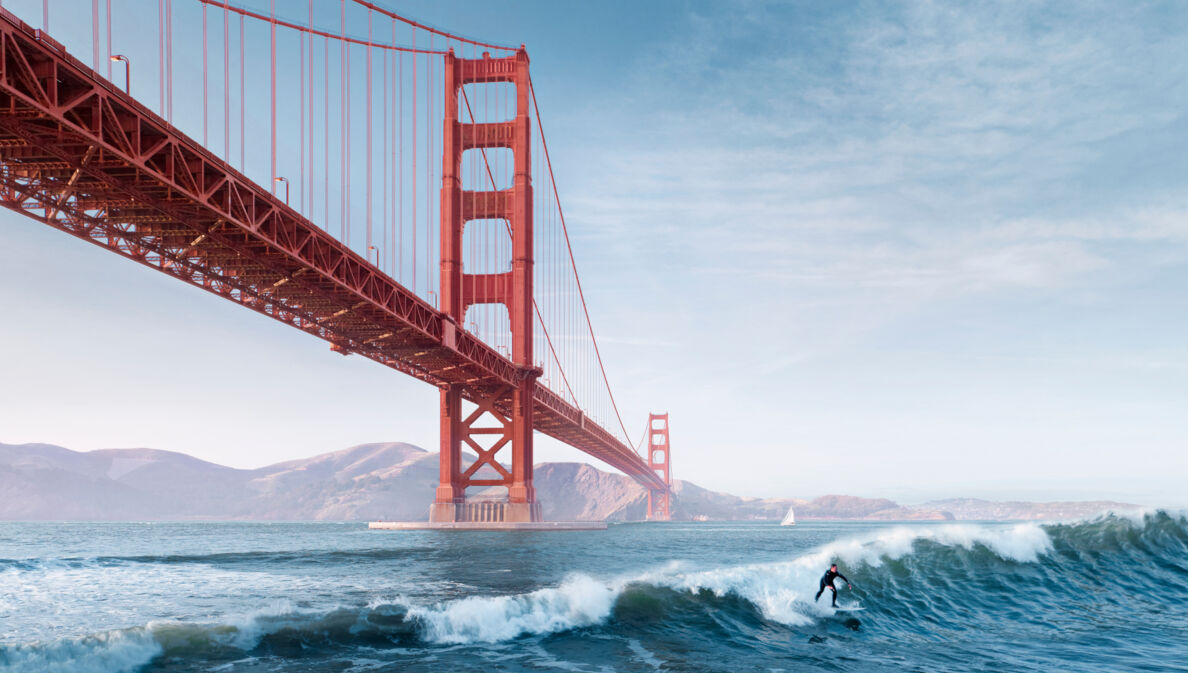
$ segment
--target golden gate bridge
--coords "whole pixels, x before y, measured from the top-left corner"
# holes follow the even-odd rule
[[[426,25],[364,0],[289,2],[259,8],[215,0],[160,0],[114,11],[110,0],[56,4],[41,0],[40,26],[28,25],[6,6],[0,9],[0,204],[34,219],[325,340],[335,352],[363,356],[440,389],[440,477],[429,519],[440,523],[541,521],[532,479],[534,431],[541,432],[621,470],[648,489],[648,519],[670,518],[668,414],[650,414],[643,438],[634,446],[613,395],[582,288],[524,48],[477,41]],[[506,487],[505,501],[467,502],[469,487]]]

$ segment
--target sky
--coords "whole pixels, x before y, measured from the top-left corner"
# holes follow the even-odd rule
[[[1188,6],[1181,3],[448,2],[382,3],[425,23],[494,42],[526,45],[578,265],[611,383],[628,428],[642,428],[649,411],[671,413],[673,476],[739,495],[801,497],[841,493],[917,502],[944,497],[1055,499],[1108,498],[1154,505],[1188,503],[1188,176]],[[253,467],[376,441],[407,441],[432,450],[437,444],[437,392],[361,357],[339,357],[315,339],[5,210],[0,227],[0,443],[48,442],[79,450],[143,446],[180,451],[236,467]],[[537,460],[584,460],[582,454],[541,439]],[[31,23],[39,23],[40,3],[3,2]]]

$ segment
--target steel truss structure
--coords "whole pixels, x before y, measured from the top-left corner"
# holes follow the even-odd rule
[[[507,419],[529,419],[521,435],[535,428],[628,474],[650,489],[666,490],[667,484],[628,446],[551,390],[534,384],[537,373],[531,366],[531,317],[528,321],[527,359],[521,339],[511,361],[461,327],[457,310],[438,311],[363,258],[71,55],[59,43],[0,8],[0,205],[330,342],[336,352],[358,354],[433,385],[455,401],[468,400]],[[468,218],[507,212],[503,197],[484,202],[469,196],[460,200]],[[474,132],[486,142],[505,143],[510,130],[493,127]],[[522,296],[523,289],[514,277],[495,285]],[[530,489],[531,454],[529,438],[527,473],[517,484]],[[469,301],[504,301],[504,296],[471,294]],[[516,495],[525,502],[534,501],[529,490]],[[510,308],[527,312],[521,301]]]

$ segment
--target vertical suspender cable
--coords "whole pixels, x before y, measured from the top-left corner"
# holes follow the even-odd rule
[[[391,187],[392,201],[392,218],[390,224],[390,238],[388,238],[388,255],[390,253],[392,278],[399,278],[399,269],[400,259],[396,256],[399,245],[396,235],[396,226],[397,190],[396,183],[392,183]],[[390,123],[392,127],[392,150],[396,149],[399,126],[396,121],[397,115],[393,114]],[[398,72],[404,63],[403,55],[398,52],[392,56],[392,65]],[[392,152],[392,156],[388,159],[392,164],[392,181],[396,180],[396,167],[397,157],[396,152]],[[398,109],[397,96],[400,89],[398,85],[392,92],[392,106]],[[396,20],[392,19],[391,23],[392,35],[392,44],[396,44]]]
[[[165,44],[164,31],[165,15],[164,0],[158,0],[158,42],[159,52],[158,61],[159,83],[159,93],[160,105],[157,112],[163,117],[166,113],[165,90]],[[94,14],[97,14],[97,0],[93,0]],[[96,43],[95,52],[96,62],[98,59],[98,48]],[[97,36],[97,25],[95,29]]]
[[[167,47],[166,54],[166,80],[167,96],[166,117],[168,121],[172,123],[173,98],[172,93],[173,57],[172,28],[172,0],[165,0],[166,12],[165,38]]]
[[[275,0],[270,0],[270,150],[271,166],[270,187],[274,196],[276,192],[277,161],[276,97],[276,29]]]
[[[346,88],[347,84],[346,63],[346,42],[343,38],[339,43],[340,49],[340,92],[339,129],[340,143],[339,147],[340,171],[340,240],[347,244],[346,215],[346,149],[342,144],[346,136]],[[340,33],[345,39],[345,0],[341,0],[340,27]]]
[[[107,66],[107,76],[110,82],[112,78],[112,73],[113,63],[110,58],[113,54],[112,49],[112,39],[111,0],[106,0],[106,30]],[[49,17],[47,8],[45,16],[46,29],[48,30],[48,25]]]
[[[397,85],[398,99],[398,130],[397,179],[399,202],[397,213],[397,224],[398,234],[397,257],[398,261],[397,278],[402,280],[404,239],[403,218],[404,213],[403,148],[404,133],[403,120],[404,107],[403,102],[403,52],[398,55],[398,68],[399,72]]]
[[[412,107],[412,137],[411,178],[412,182],[411,189],[412,194],[411,229],[411,249],[412,253],[411,266],[412,292],[416,295],[417,287],[417,225],[418,221],[417,214],[417,81],[417,68],[420,55],[414,51],[412,69],[412,90],[413,94]],[[412,47],[416,49],[416,27],[412,31]]]
[[[208,147],[208,50],[207,27],[207,5],[204,3],[202,7],[202,52],[203,84],[203,146]]]
[[[307,36],[304,32],[298,32],[299,42],[299,95],[297,105],[300,111],[299,116],[299,129],[298,133],[300,150],[299,155],[299,171],[296,182],[300,186],[301,192],[298,209],[304,213],[309,213],[304,207],[306,192],[305,186],[306,164],[306,155],[305,132],[306,127],[305,104],[305,91],[306,87],[305,74],[305,47]],[[312,144],[310,150],[312,155]]]
[[[309,111],[309,130],[308,135],[310,158],[307,180],[308,206],[305,212],[312,219],[314,215],[314,143],[315,139],[314,132],[314,95],[314,85],[315,81],[314,66],[314,36],[311,31],[308,37],[309,47],[308,65],[310,82],[308,103]],[[308,10],[309,14],[309,28],[312,32],[314,20],[313,15],[313,0],[309,0]]]
[[[433,192],[433,170],[434,156],[433,151],[434,121],[432,105],[434,90],[434,55],[426,55],[424,83],[425,117],[425,143],[424,186],[425,233],[424,246],[424,268],[425,286],[427,293],[439,290],[432,283],[432,261],[434,253],[432,246],[435,227],[432,220],[432,214],[434,205]],[[435,36],[430,32],[429,39],[429,46],[432,51]]]
[[[239,47],[240,49],[239,60],[240,66],[239,81],[240,89],[239,93],[240,111],[239,129],[240,131],[240,170],[246,173],[246,160],[245,105],[245,49],[244,45],[245,41],[244,16],[240,15]]]
[[[553,171],[537,103],[530,79],[529,81],[530,95],[545,156],[545,160],[554,197],[570,263],[572,268],[578,296],[590,336],[594,354],[599,370],[606,385],[610,404],[628,442],[629,437],[617,408],[599,351],[582,290],[566,226]]]
[[[425,121],[426,140],[425,145],[425,163],[426,177],[424,187],[426,191],[425,197],[426,225],[425,245],[426,247],[424,261],[426,282],[425,286],[427,292],[433,291],[430,275],[432,266],[431,261],[432,257],[431,244],[433,227],[431,219],[432,203],[432,147],[431,138],[433,133],[432,104],[432,65],[434,56],[429,55],[426,59],[426,73],[424,81],[426,86],[425,99],[426,108]],[[432,50],[435,36],[431,33],[429,37],[430,50]]]
[[[368,40],[366,56],[366,75],[365,79],[366,89],[366,148],[365,155],[367,164],[366,169],[366,242],[368,254],[372,246],[373,232],[372,225],[373,203],[373,193],[372,136],[373,128],[372,107],[373,103],[372,62],[372,44],[373,38],[372,13],[369,9],[368,14]]]
[[[324,168],[323,172],[324,194],[324,207],[323,228],[328,231],[330,225],[329,212],[329,174],[330,170],[329,145],[330,120],[329,115],[329,78],[330,74],[329,57],[329,36],[324,38],[324,69],[323,92],[323,130]]]
[[[224,67],[223,71],[224,85],[224,116],[223,120],[224,134],[224,152],[223,157],[224,161],[230,162],[230,111],[229,48],[229,12],[227,8],[227,0],[224,0],[223,32],[223,52]]]
[[[94,70],[97,72],[100,68],[99,23],[99,13],[98,0],[92,0],[92,28],[93,50],[93,56]]]
[[[346,89],[344,122],[345,134],[344,142],[346,153],[345,190],[346,216],[345,224],[346,228],[346,238],[344,242],[349,248],[351,237],[352,207],[351,196],[352,186],[351,175],[353,166],[351,158],[352,150],[352,108],[351,87],[352,83],[351,66],[351,48],[349,44],[345,48],[346,60]]]
[[[389,196],[388,183],[389,168],[388,157],[388,111],[389,83],[388,79],[390,54],[386,49],[382,52],[383,60],[383,73],[382,77],[383,87],[381,113],[380,120],[382,132],[381,165],[382,165],[381,192],[382,223],[381,228],[383,243],[384,256],[390,261],[388,233],[390,229],[388,203]]]

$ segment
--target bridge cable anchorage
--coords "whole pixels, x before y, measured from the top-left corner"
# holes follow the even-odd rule
[[[529,74],[529,87],[536,118],[538,129],[545,155],[546,163],[565,242],[578,291],[579,296],[597,361],[613,408],[626,442],[630,442],[630,436],[624,424],[613,395],[593,329],[579,276],[577,270],[561,204],[541,119],[532,81]]]

